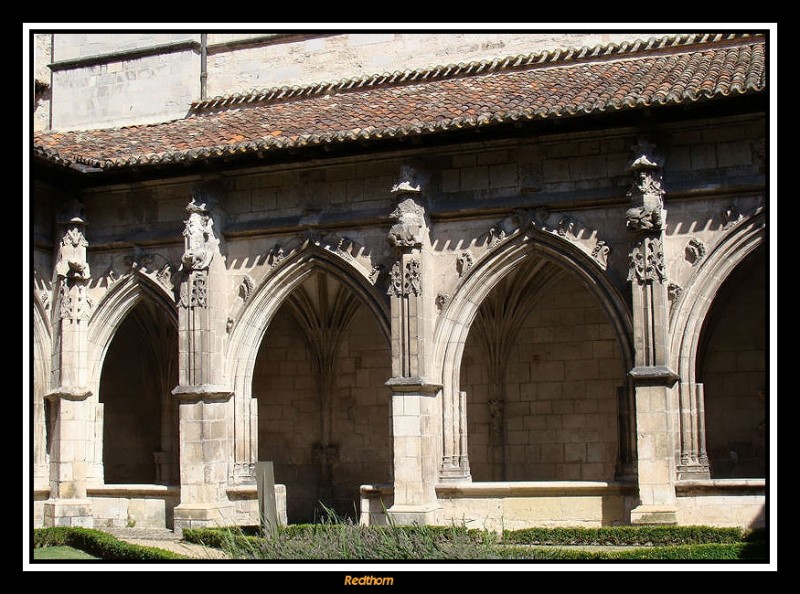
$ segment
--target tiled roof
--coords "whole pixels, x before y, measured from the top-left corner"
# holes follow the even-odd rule
[[[761,92],[766,89],[765,42],[763,35],[698,35],[671,36],[642,42],[544,53],[368,77],[304,87],[275,89],[197,102],[187,118],[159,124],[100,130],[35,134],[34,156],[61,165],[79,164],[104,170],[136,166],[178,163],[327,144],[432,134],[518,121],[562,118],[655,106],[685,104],[729,96]]]

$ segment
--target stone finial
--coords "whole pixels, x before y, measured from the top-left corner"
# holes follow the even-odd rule
[[[427,226],[425,219],[425,209],[412,198],[408,197],[400,202],[390,216],[394,218],[397,222],[390,228],[388,239],[390,244],[396,247],[420,247],[425,237]]]
[[[185,249],[181,261],[181,270],[189,272],[197,270],[204,270],[208,268],[220,241],[214,236],[213,223],[205,202],[197,203],[194,194],[185,210],[190,214],[188,218],[184,223],[185,227],[183,233],[185,244]]]
[[[418,194],[422,193],[420,175],[410,165],[403,165],[401,168],[400,174],[397,181],[392,187],[391,192],[396,195],[411,193],[412,194]]]
[[[626,224],[629,231],[635,232],[651,230],[661,230],[664,224],[663,215],[663,196],[665,192],[662,187],[662,175],[663,159],[655,154],[655,145],[641,139],[632,149],[635,155],[629,166],[629,171],[634,175],[634,181],[627,195],[631,200],[631,207],[626,212]]]

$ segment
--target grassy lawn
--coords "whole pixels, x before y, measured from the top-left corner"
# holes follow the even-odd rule
[[[51,546],[53,547],[35,548],[33,556],[34,560],[92,560],[97,558],[81,550],[67,546]]]

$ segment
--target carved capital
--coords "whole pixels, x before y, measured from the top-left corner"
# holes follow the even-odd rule
[[[405,281],[404,286],[404,290],[406,294],[412,294],[417,296],[422,294],[421,277],[422,274],[420,262],[417,260],[410,260],[406,265]]]
[[[401,264],[399,261],[394,263],[389,276],[389,285],[387,291],[387,295],[395,297],[400,297],[408,295],[418,296],[422,294],[421,267],[420,262],[415,259],[407,261],[404,274],[401,269]]]
[[[89,295],[88,290],[85,283],[81,283],[69,284],[63,281],[59,288],[58,297],[58,315],[61,320],[88,320],[91,316],[93,306],[93,302]]]
[[[185,281],[181,284],[180,291],[180,305],[185,308],[204,308],[208,307],[208,298],[207,300],[208,289],[207,285],[208,281],[208,274],[207,270],[198,270],[187,274]]]
[[[634,247],[629,255],[629,271],[627,280],[631,282],[637,282],[640,284],[656,281],[663,282],[666,278],[666,274],[664,260],[663,245],[660,239],[647,237]]]
[[[389,274],[389,282],[387,291],[387,295],[395,297],[400,297],[403,293],[403,280],[399,260],[393,264]]]

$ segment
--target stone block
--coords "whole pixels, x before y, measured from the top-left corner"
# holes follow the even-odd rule
[[[566,443],[564,446],[564,462],[583,462],[587,460],[586,446],[585,444],[577,443]]]

